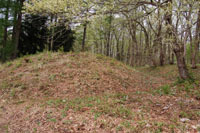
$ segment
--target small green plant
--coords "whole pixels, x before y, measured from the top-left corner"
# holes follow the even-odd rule
[[[46,103],[48,104],[46,105],[58,107],[59,105],[63,105],[66,101],[61,99],[57,99],[55,100],[48,100]]]
[[[52,119],[49,119],[49,121],[54,122],[58,121],[54,118],[50,118]]]
[[[35,130],[32,132],[37,133],[37,128],[32,129]]]
[[[19,60],[16,64],[16,68],[18,68],[22,66],[21,60],[20,62]]]
[[[94,115],[94,119],[97,120],[97,118],[101,116],[101,113],[100,112],[96,112]]]
[[[175,128],[176,126],[172,124],[171,125],[170,123],[169,128],[171,132],[171,133],[175,133]]]
[[[37,56],[39,57],[37,58],[39,62],[42,58],[42,55],[39,55],[41,56]]]
[[[105,57],[103,55],[99,54],[97,54],[96,57],[98,60],[103,60]]]
[[[12,66],[12,62],[7,62],[7,67],[8,67]]]
[[[179,77],[178,76],[176,83],[175,81],[174,85],[178,85],[183,84],[187,82],[189,82],[191,84],[195,82],[195,81],[192,74],[190,74],[190,78],[186,80],[182,79]]]
[[[123,107],[125,106],[121,106],[117,108],[117,115],[122,117],[127,118],[133,117],[133,114],[131,110],[127,108]]]
[[[131,123],[129,121],[126,121],[122,122],[122,124],[125,128],[130,129],[131,127]]]
[[[110,66],[115,66],[116,64],[115,60],[113,58],[110,62]]]
[[[56,74],[51,74],[49,77],[49,78],[51,81],[55,80],[56,76]]]
[[[9,89],[10,85],[7,81],[3,81],[1,84],[0,89],[6,90],[4,89]]]
[[[171,91],[170,86],[166,85],[166,86],[161,87],[161,89],[163,92],[163,93],[167,95],[171,93]]]
[[[180,118],[185,118],[192,119],[194,116],[194,114],[190,112],[187,112],[181,111],[179,115]]]
[[[123,126],[120,125],[116,127],[116,131],[118,132],[119,131],[123,131]]]
[[[52,52],[51,51],[47,51],[47,54],[50,59],[52,58]]]
[[[64,47],[63,46],[59,48],[58,51],[60,53],[64,53]]]
[[[8,125],[4,125],[3,127],[6,131],[6,133],[8,133],[8,127],[9,129]]]
[[[14,88],[10,90],[12,91],[10,93],[11,97],[15,97],[16,93],[16,89]]]
[[[172,91],[170,86],[168,85],[164,85],[166,86],[159,87],[161,88],[157,90],[154,92],[160,95],[172,95],[173,93],[173,91]]]
[[[162,133],[163,131],[163,127],[165,124],[161,122],[156,122],[155,125],[157,128],[155,132],[156,133]]]

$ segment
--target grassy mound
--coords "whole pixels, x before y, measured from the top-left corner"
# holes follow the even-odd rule
[[[146,68],[133,69],[113,59],[100,55],[95,55],[88,53],[42,53],[37,55],[24,57],[16,60],[12,62],[8,62],[0,66],[0,131],[12,133],[35,132],[50,132],[54,133],[83,132],[150,132],[184,132],[188,131],[195,132],[199,130],[198,121],[200,117],[200,106],[197,97],[200,93],[198,90],[198,83],[185,85],[187,83],[175,85],[173,80],[168,77],[165,77],[166,73],[161,73],[150,71]],[[171,73],[176,72],[176,69],[166,69]],[[189,89],[179,89],[186,85]]]

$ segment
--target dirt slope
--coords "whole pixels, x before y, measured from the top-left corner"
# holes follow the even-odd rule
[[[0,132],[18,133],[37,132],[59,133],[82,132],[97,132],[101,133],[114,132],[187,132],[197,132],[200,124],[200,104],[198,98],[190,96],[186,97],[184,92],[171,88],[172,81],[163,77],[152,76],[136,70],[110,58],[99,55],[93,55],[89,53],[70,53],[66,54],[62,53],[44,53],[33,56],[29,56],[4,64],[0,66]]]

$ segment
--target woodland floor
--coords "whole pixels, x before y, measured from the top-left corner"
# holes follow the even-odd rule
[[[144,67],[135,69],[125,65],[113,59],[99,55],[95,55],[88,53],[42,53],[37,55],[24,57],[16,60],[12,62],[8,62],[0,66],[0,133],[71,133],[75,132],[86,133],[90,132],[107,133],[123,132],[130,133],[158,133],[162,132],[171,133],[197,133],[200,129],[200,69],[190,70],[196,80],[194,82],[188,81],[182,81],[177,79],[177,69],[175,65],[155,68]]]

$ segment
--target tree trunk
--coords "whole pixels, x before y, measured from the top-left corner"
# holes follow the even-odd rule
[[[6,59],[6,57],[5,53],[6,55],[4,47],[5,48],[6,47],[8,36],[8,24],[9,12],[9,8],[10,0],[8,0],[8,2],[6,4],[5,18],[4,22],[5,20],[4,29],[3,42],[2,41],[3,46],[2,57],[3,63]]]
[[[116,48],[117,46],[117,52],[116,57],[117,55],[117,60],[120,60],[121,56],[120,58],[120,51],[119,44],[119,40],[115,40],[118,42],[116,42],[117,44]]]
[[[84,25],[84,29],[82,43],[82,50],[84,53],[85,49],[85,43],[87,30],[87,21]]]
[[[174,50],[177,60],[177,65],[180,77],[182,78],[180,79],[185,79],[183,80],[190,78],[186,64],[184,54],[184,47],[182,51],[180,50]]]
[[[176,56],[177,61],[177,65],[179,73],[180,78],[186,80],[184,79],[188,79],[191,78],[188,72],[188,70],[185,62],[184,53],[184,47],[181,43],[179,46],[178,42],[178,38],[176,38],[176,34],[173,28],[172,19],[172,0],[169,0],[168,3],[169,10],[167,12],[165,17],[166,23],[167,24],[169,28],[167,29],[168,33],[167,31],[168,36],[171,41],[170,40],[171,45],[173,41],[173,49]]]
[[[123,32],[122,41],[121,50],[120,57],[120,61],[124,62],[124,50],[125,40],[125,36]]]
[[[14,23],[12,35],[12,41],[14,44],[16,32],[16,24],[17,20],[18,10],[17,5],[19,2],[18,3],[19,0],[15,2],[16,5],[14,11],[14,16],[13,23]]]
[[[110,56],[110,47],[111,33],[112,19],[112,15],[110,12],[109,21],[109,27],[107,35],[106,49],[106,56]]]
[[[190,31],[189,35],[190,33],[189,38],[190,36],[190,62],[192,65],[192,59],[193,47],[193,42],[191,30]]]
[[[128,48],[126,62],[126,64],[130,65],[131,51],[132,47],[131,43],[132,43],[131,39],[129,39]]]
[[[16,28],[15,39],[14,43],[15,47],[14,51],[13,58],[16,58],[18,53],[18,49],[20,34],[21,30],[22,18],[22,10],[23,2],[26,0],[20,0],[19,2],[21,3],[19,4],[20,6],[18,13],[18,16],[16,24]]]
[[[200,36],[199,38],[200,34],[199,36],[200,32],[200,9],[198,12],[198,18],[196,27],[196,31],[194,45],[194,51],[192,57],[192,68],[194,69],[198,68],[197,67],[196,63],[197,65],[197,56],[199,49],[198,51],[199,40]]]
[[[160,58],[159,56],[160,62],[160,66],[163,66],[164,64],[164,57],[165,59],[164,54],[162,40],[162,35],[161,37],[162,29],[162,25],[160,12],[160,8],[158,5],[158,15],[157,16],[159,20],[158,21],[158,27],[157,31],[158,29],[157,38],[156,37],[158,45],[160,48]],[[159,5],[161,1],[159,0]]]
[[[6,7],[5,20],[4,30],[3,43],[3,48],[6,46],[8,34],[7,27],[8,29],[8,19],[9,15],[8,17],[9,13],[9,6],[10,0],[8,0]]]
[[[163,66],[164,64],[164,53],[162,43],[160,43],[160,66]]]

